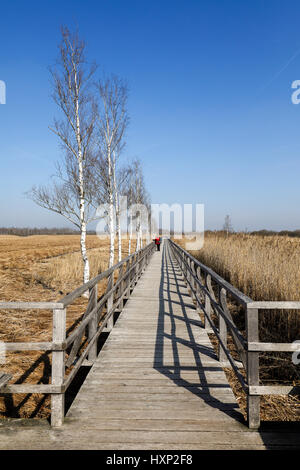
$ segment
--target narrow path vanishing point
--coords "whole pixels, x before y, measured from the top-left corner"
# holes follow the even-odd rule
[[[180,270],[167,245],[161,252],[155,252],[149,264],[126,304],[97,359],[67,414],[64,425],[60,428],[50,428],[48,424],[32,426],[16,426],[4,422],[0,427],[0,449],[103,449],[107,450],[156,449],[182,450],[205,449],[248,449],[297,448],[297,438],[300,434],[292,433],[250,431],[244,421],[235,398],[186,287]]]

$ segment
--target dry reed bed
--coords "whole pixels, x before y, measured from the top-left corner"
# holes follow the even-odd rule
[[[206,233],[203,248],[197,252],[192,252],[193,256],[219,274],[229,282],[254,300],[276,300],[280,301],[291,300],[300,301],[300,239],[286,236],[258,236],[241,233],[227,235],[223,233]],[[261,341],[280,342],[291,342],[300,338],[300,311],[260,311],[259,320],[259,333]],[[290,353],[261,353],[260,358],[260,371],[261,383],[268,384],[300,384],[299,366],[293,365]],[[263,420],[272,421],[300,420],[299,409],[299,401],[297,397],[275,397],[267,396],[262,398],[261,413]],[[227,368],[226,372],[244,415],[246,412],[246,398],[232,370]],[[245,334],[245,320],[243,310],[237,306],[233,299],[229,299],[229,307],[235,322],[240,330]],[[233,356],[237,357],[232,339],[229,335],[229,343]],[[217,351],[218,343],[214,335],[210,335],[214,346]],[[184,240],[179,243],[184,246]]]
[[[79,248],[79,235],[42,235],[29,237],[5,236],[0,236],[0,301],[55,301],[82,284],[83,270]],[[31,310],[27,311],[14,310],[10,311],[0,311],[0,341],[15,342],[38,341],[51,341],[52,333],[52,311]],[[7,354],[5,364],[1,365],[1,369],[13,375],[12,383],[48,383],[51,371],[51,354],[39,352],[19,352]],[[42,395],[16,395],[0,395],[0,416],[19,417],[48,417],[50,413],[50,398]],[[87,242],[92,278],[108,268],[108,240],[102,240],[95,236],[87,236]],[[79,321],[87,305],[87,300],[82,297],[67,308],[67,330],[71,331]],[[99,284],[99,295],[103,293],[106,287],[106,279]],[[123,255],[127,256],[128,244],[125,239],[122,245]],[[117,261],[117,250],[115,250],[115,258]]]
[[[300,239],[286,236],[263,236],[248,235],[243,233],[226,236],[218,234],[206,236],[203,248],[199,251],[192,254],[204,264],[210,267],[238,289],[256,301],[265,300],[277,301],[300,300]],[[260,311],[260,340],[265,341],[272,341],[291,342],[300,338],[300,312],[284,311]],[[238,322],[239,320],[234,310],[234,312]]]
[[[294,238],[286,236],[259,236],[242,234],[231,234],[227,237],[223,235],[206,235],[203,248],[195,254],[199,260],[214,270],[244,293],[255,300],[300,300],[300,238]]]

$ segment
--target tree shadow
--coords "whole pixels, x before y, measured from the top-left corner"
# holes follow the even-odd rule
[[[38,357],[35,361],[19,378],[14,384],[21,384],[25,383],[28,378],[36,369],[41,364],[43,364],[43,370],[42,375],[36,384],[48,384],[51,376],[51,364],[49,356],[51,353],[51,351],[45,351],[42,355]],[[25,394],[24,398],[17,404],[15,404],[14,399],[14,394],[9,394],[1,393],[0,396],[4,398],[5,410],[6,411],[2,414],[6,417],[15,418],[21,418],[20,412],[29,400],[33,394]],[[28,417],[31,418],[35,418],[44,405],[48,395],[44,394],[41,399],[37,401],[35,407]]]
[[[154,359],[154,367],[157,371],[170,379],[179,387],[183,387],[213,408],[218,410],[240,422],[245,423],[243,416],[235,400],[231,403],[226,403],[212,395],[212,390],[227,390],[231,388],[227,381],[216,383],[210,381],[207,372],[223,371],[222,367],[217,363],[218,359],[212,347],[198,342],[194,334],[194,327],[204,328],[202,321],[189,318],[188,311],[195,310],[195,306],[192,301],[190,296],[181,292],[181,288],[186,286],[180,269],[176,264],[170,253],[168,245],[163,247],[161,274],[161,281],[159,291],[159,308]],[[180,354],[180,344],[191,350],[193,365],[185,365]],[[168,343],[173,356],[172,360],[164,359],[164,347]],[[181,337],[177,330],[179,325],[185,325],[185,337]],[[187,370],[196,372],[191,379],[182,377]],[[165,331],[166,323],[170,328],[169,332]],[[177,295],[174,300],[174,293]]]
[[[181,270],[171,255],[168,245],[163,251],[162,257],[161,280],[159,292],[160,297],[155,350],[154,367],[157,371],[170,379],[179,387],[183,387],[196,396],[212,408],[218,410],[243,425],[245,432],[257,432],[261,439],[266,449],[291,449],[296,450],[300,449],[300,422],[262,422],[259,430],[250,430],[243,416],[235,399],[229,403],[225,403],[211,394],[212,390],[232,389],[226,379],[223,383],[215,383],[208,378],[207,372],[214,371],[223,371],[222,367],[217,364],[207,365],[211,361],[219,361],[213,348],[197,341],[194,332],[196,327],[203,328],[203,322],[189,318],[189,312],[195,309],[195,305],[190,303],[191,297],[187,298],[186,294],[182,294],[181,287],[186,287]],[[194,365],[190,366],[183,364],[180,356],[179,345],[183,345],[192,351]],[[173,357],[171,361],[164,358],[164,347],[170,343]],[[185,323],[187,335],[184,339],[176,330],[178,325]],[[196,372],[191,380],[182,377],[183,372],[192,370]],[[171,325],[170,333],[166,332],[166,324]],[[175,309],[177,305],[181,305],[181,310]],[[174,294],[178,294],[178,298],[174,300]]]
[[[0,393],[0,397],[4,399],[5,412],[4,410],[1,415],[7,418],[20,419],[24,418],[24,408],[33,395],[37,397],[41,395],[41,398],[37,399],[31,412],[28,412],[27,418],[37,418],[39,413],[45,405],[50,394],[23,394]],[[36,383],[37,384],[47,384],[51,383],[51,363],[50,359],[51,351],[44,351],[13,384],[17,385],[24,384],[31,374],[43,363],[42,375]],[[79,369],[77,374],[65,393],[65,413],[68,411],[87,376],[91,368],[91,365],[82,365]],[[97,343],[97,354],[99,354],[108,337],[109,333],[104,332],[99,335]],[[16,396],[23,395],[25,396],[16,404]],[[50,415],[46,418],[50,421]]]

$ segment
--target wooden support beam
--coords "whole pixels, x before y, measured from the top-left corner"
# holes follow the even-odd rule
[[[52,385],[62,386],[64,381],[65,369],[65,351],[52,351],[52,379],[51,381]],[[55,427],[60,426],[63,424],[65,408],[65,393],[51,394],[51,425]],[[65,340],[66,336],[66,309],[61,310],[53,309],[53,342],[61,342]]]
[[[259,352],[253,352],[247,351],[247,382],[249,389],[247,399],[247,410],[248,424],[249,428],[254,429],[259,428],[260,424],[260,396],[251,394],[250,390],[252,386],[259,386]],[[258,309],[247,308],[246,315],[246,322],[247,342],[258,342],[259,338],[258,333]]]

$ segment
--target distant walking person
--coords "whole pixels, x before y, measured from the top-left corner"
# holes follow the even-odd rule
[[[161,242],[160,237],[156,237],[154,240],[157,247],[157,251],[160,251],[160,244]]]

